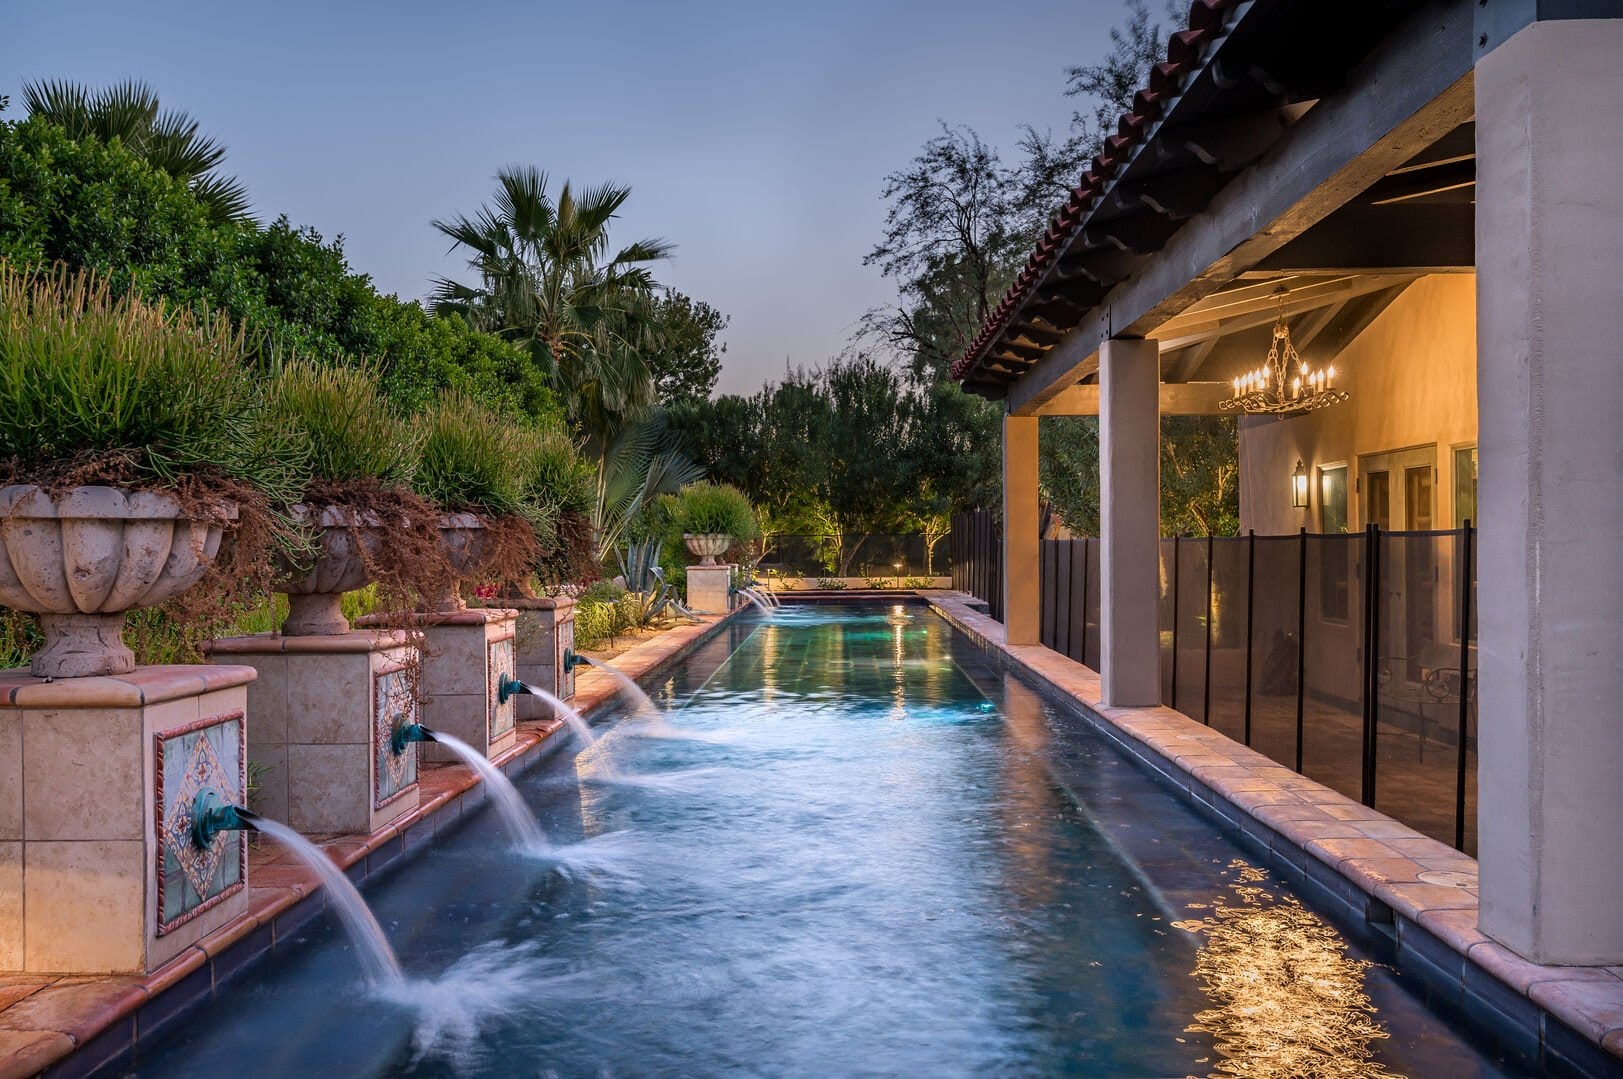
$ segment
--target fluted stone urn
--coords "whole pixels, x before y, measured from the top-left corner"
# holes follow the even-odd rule
[[[683,538],[690,552],[701,557],[700,566],[716,566],[716,558],[725,553],[731,541],[730,535],[725,533],[684,533]]]
[[[466,605],[460,594],[459,582],[486,560],[490,552],[490,537],[479,518],[471,513],[446,514],[440,521],[439,531],[442,548],[453,572],[440,588],[425,597],[429,613],[453,613],[467,610]]]
[[[377,519],[342,507],[324,507],[316,520],[307,506],[293,506],[293,517],[308,529],[316,552],[308,559],[290,560],[284,557],[278,560],[279,579],[276,588],[289,596],[289,614],[281,629],[285,636],[337,635],[350,632],[352,626],[342,612],[342,594],[364,587],[370,581],[369,562],[376,565],[382,541],[382,529]]]
[[[200,520],[187,515],[174,495],[151,491],[130,491],[104,486],[77,487],[53,494],[33,485],[14,485],[0,489],[0,604],[39,615],[46,645],[31,658],[30,671],[34,676],[57,678],[127,674],[135,669],[134,655],[121,639],[125,611],[159,605],[188,590],[202,578],[219,553],[224,520]],[[222,515],[234,520],[235,506]]]

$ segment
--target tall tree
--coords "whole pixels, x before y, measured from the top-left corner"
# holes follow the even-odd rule
[[[728,317],[707,303],[695,300],[673,289],[667,291],[654,302],[652,317],[656,330],[654,343],[646,357],[658,399],[666,404],[707,399],[716,386],[726,345],[715,340],[728,323]]]
[[[500,170],[495,200],[470,217],[463,215],[431,224],[466,252],[477,283],[463,284],[446,278],[437,280],[431,302],[438,313],[457,313],[474,325],[524,345],[536,363],[551,373],[578,429],[602,451],[626,423],[639,421],[654,401],[653,382],[644,356],[655,331],[652,302],[656,284],[649,265],[669,257],[671,245],[656,239],[638,241],[613,251],[608,227],[630,194],[630,187],[609,183],[577,191],[566,181],[555,199],[549,194],[547,173],[528,166]]]
[[[198,122],[181,111],[160,111],[159,95],[144,82],[129,79],[95,91],[81,84],[60,79],[23,83],[23,101],[30,115],[40,117],[60,126],[76,141],[92,136],[106,143],[116,139],[126,148],[189,187],[217,222],[247,218],[249,198],[245,188],[234,178],[219,171],[227,150],[216,140],[200,132]]]

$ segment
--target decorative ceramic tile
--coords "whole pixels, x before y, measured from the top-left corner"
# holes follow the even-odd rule
[[[555,627],[556,664],[555,669],[558,673],[557,684],[557,695],[566,700],[573,697],[575,688],[575,674],[573,670],[567,670],[563,659],[567,653],[573,650],[575,624],[572,610],[570,615]]]
[[[156,868],[158,922],[156,934],[161,936],[245,886],[246,843],[242,832],[219,832],[206,849],[194,846],[191,833],[193,803],[201,791],[211,787],[232,804],[242,804],[246,785],[245,731],[242,712],[235,712],[160,733],[155,737],[155,818],[158,854]]]
[[[407,665],[379,671],[374,679],[373,714],[373,747],[375,758],[374,808],[380,808],[388,802],[412,789],[418,782],[418,756],[416,743],[409,743],[402,754],[394,754],[391,740],[396,729],[419,722],[418,702],[413,683],[413,670]]]
[[[493,742],[515,727],[516,703],[512,697],[501,703],[498,689],[503,680],[516,678],[514,643],[512,636],[504,639],[490,642],[488,646],[488,741]]]

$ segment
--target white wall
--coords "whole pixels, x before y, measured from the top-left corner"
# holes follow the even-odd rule
[[[1351,401],[1306,415],[1286,418],[1247,417],[1240,422],[1240,527],[1264,534],[1291,533],[1304,526],[1319,531],[1318,467],[1348,464],[1348,529],[1357,532],[1365,525],[1358,504],[1358,456],[1429,445],[1436,451],[1434,528],[1453,527],[1453,448],[1477,441],[1475,277],[1471,274],[1440,274],[1418,279],[1339,355],[1333,358],[1309,350],[1304,356],[1314,367],[1333,361],[1339,387],[1351,392]],[[1310,474],[1309,509],[1291,508],[1290,477],[1300,458]]]

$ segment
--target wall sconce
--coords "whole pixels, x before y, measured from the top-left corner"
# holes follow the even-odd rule
[[[1309,502],[1308,471],[1303,461],[1299,459],[1292,474],[1292,507],[1297,508],[1308,508]]]

